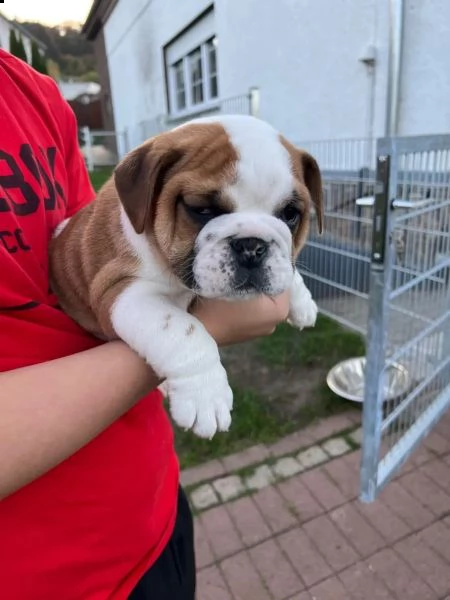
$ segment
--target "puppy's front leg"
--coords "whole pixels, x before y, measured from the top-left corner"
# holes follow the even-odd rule
[[[313,299],[309,290],[306,286],[301,275],[296,268],[293,283],[291,289],[290,309],[288,318],[288,322],[297,328],[302,329],[305,327],[313,327],[316,321],[318,310],[317,306]]]
[[[221,363],[217,345],[201,323],[193,316],[172,304],[166,297],[156,296],[149,282],[136,280],[118,295],[111,306],[110,317],[112,326],[118,336],[146,360],[159,377],[165,378],[172,417],[178,425],[186,429],[192,429],[200,437],[211,438],[218,431],[227,431],[231,423],[232,395],[225,370]]]

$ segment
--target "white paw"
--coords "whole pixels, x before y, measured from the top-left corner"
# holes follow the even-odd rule
[[[313,327],[316,322],[318,311],[317,305],[311,296],[304,296],[302,302],[299,302],[291,306],[287,322],[301,330],[306,327]]]
[[[211,439],[219,431],[228,431],[231,423],[231,413],[233,402],[233,394],[228,382],[225,368],[220,364],[207,373],[168,380],[168,392],[171,414],[175,422],[184,429],[192,429],[195,434],[202,438]]]

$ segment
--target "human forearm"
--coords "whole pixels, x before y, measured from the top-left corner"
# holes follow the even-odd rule
[[[35,479],[67,458],[95,437],[134,405],[136,401],[159,384],[157,378],[143,361],[122,342],[111,342],[91,350],[49,362],[0,374],[0,498],[5,497]]]
[[[157,377],[138,355],[122,342],[111,342],[88,351],[53,361],[0,374],[0,499],[12,493],[57,465],[93,439],[135,404],[144,395],[159,384]],[[265,298],[241,303],[228,303],[217,301],[197,302],[191,310],[221,346],[269,334],[278,323],[286,318],[290,298],[286,295],[275,299]]]

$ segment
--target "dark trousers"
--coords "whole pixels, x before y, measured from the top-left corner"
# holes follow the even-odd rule
[[[174,531],[168,544],[158,559],[142,578],[129,597],[129,600],[195,600],[196,572],[194,548],[193,520],[188,501],[180,486],[178,500],[178,511]]]

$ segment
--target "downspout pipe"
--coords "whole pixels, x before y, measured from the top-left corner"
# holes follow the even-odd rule
[[[385,134],[387,137],[396,136],[398,132],[399,118],[400,90],[402,67],[403,44],[405,3],[405,0],[389,0],[389,47],[388,70],[387,101]]]

